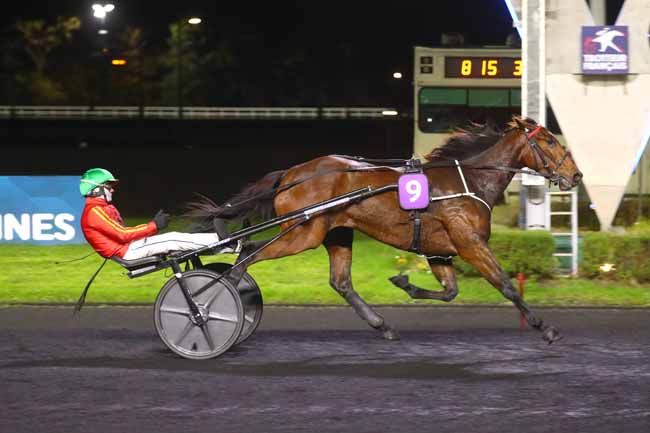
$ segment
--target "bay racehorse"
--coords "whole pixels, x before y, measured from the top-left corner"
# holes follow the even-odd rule
[[[452,135],[445,145],[428,154],[422,168],[428,180],[431,198],[450,196],[454,198],[431,202],[420,215],[420,234],[416,251],[426,256],[431,270],[443,288],[436,291],[420,288],[408,282],[408,276],[396,276],[390,280],[415,299],[428,299],[449,302],[459,293],[451,258],[457,255],[470,264],[521,311],[530,326],[542,332],[543,338],[550,343],[561,338],[559,331],[538,318],[521,298],[489,247],[491,210],[517,172],[527,166],[566,190],[578,185],[582,177],[569,151],[545,128],[530,119],[514,117],[502,133],[485,126],[473,125]],[[375,239],[403,250],[413,250],[415,226],[409,212],[401,209],[396,191],[392,190],[314,217],[303,224],[284,223],[281,227],[285,235],[256,252],[267,241],[247,241],[237,261],[245,260],[229,275],[236,283],[249,265],[256,262],[288,256],[324,245],[329,255],[330,267],[330,284],[370,326],[382,332],[385,339],[399,339],[393,327],[358,295],[352,286],[351,273],[353,230],[358,230]],[[396,183],[406,168],[373,165],[366,162],[339,156],[324,156],[287,169],[270,173],[257,182],[250,185],[222,207],[208,200],[192,203],[189,214],[210,227],[215,219],[228,219],[258,217],[267,218],[288,213],[351,191],[369,186],[374,188]]]

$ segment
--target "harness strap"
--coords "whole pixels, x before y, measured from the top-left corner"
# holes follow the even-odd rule
[[[452,256],[447,256],[433,255],[431,256],[425,256],[427,260],[430,264],[451,266],[453,264],[453,260]]]
[[[465,192],[469,194],[470,192],[467,185],[463,172],[460,166],[460,164],[458,160],[454,160],[456,166],[461,179],[464,187]]]
[[[312,175],[269,190],[234,203],[226,203],[223,207],[234,208],[249,202],[275,196],[279,193],[290,189],[309,180],[322,176],[335,173],[345,173],[375,171],[384,171],[395,170],[395,167],[383,166],[372,166],[368,167],[359,167],[340,169],[334,169],[317,172]],[[531,174],[530,171],[499,165],[482,165],[460,164],[463,167],[474,169],[495,170],[512,172],[513,173],[526,173]],[[420,165],[422,169],[453,167],[455,164],[451,161],[435,161]],[[535,174],[551,180],[551,175],[536,172]]]
[[[415,210],[411,212],[411,218],[414,222],[414,229],[412,242],[408,250],[408,251],[413,252],[419,254],[420,243],[421,235],[421,210]]]
[[[410,159],[402,159],[392,158],[378,159],[368,158],[360,156],[355,156],[335,154],[334,153],[333,157],[337,157],[341,158],[348,159],[360,162],[374,163],[387,164],[395,164],[396,167],[402,166],[407,164]]]
[[[530,132],[527,136],[528,140],[530,140],[542,129],[542,125],[540,124],[538,124],[536,128]]]
[[[465,192],[444,196],[434,197],[430,197],[430,201],[436,201],[466,196],[474,199],[480,202],[487,207],[488,211],[491,212],[492,210],[490,206],[486,201],[479,197],[474,193],[469,191],[469,190],[464,174],[462,170],[461,165],[458,160],[454,160],[456,166],[464,188]]]
[[[421,215],[422,211],[421,209],[413,209],[410,214],[410,218],[413,222],[413,238],[411,244],[408,249],[408,251],[420,254],[421,227],[422,223]],[[406,161],[405,173],[423,173],[421,162],[417,159],[414,158]],[[430,186],[427,194],[431,195]]]

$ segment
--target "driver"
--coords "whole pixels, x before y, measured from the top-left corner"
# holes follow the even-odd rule
[[[100,168],[93,168],[86,171],[80,179],[80,194],[86,198],[86,203],[82,214],[81,225],[84,236],[97,253],[106,258],[117,256],[125,260],[132,260],[154,255],[166,254],[172,251],[194,250],[217,242],[221,239],[217,233],[191,233],[171,232],[160,235],[155,234],[167,226],[170,220],[170,215],[160,209],[151,222],[133,227],[125,227],[121,215],[115,206],[111,203],[115,186],[119,181],[107,170]],[[233,253],[240,249],[239,243],[235,251],[229,247],[221,248],[219,253]]]

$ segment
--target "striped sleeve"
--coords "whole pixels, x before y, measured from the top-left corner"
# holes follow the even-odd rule
[[[155,223],[152,221],[146,224],[142,224],[134,227],[125,227],[114,220],[100,207],[95,207],[90,211],[88,224],[98,230],[108,237],[120,243],[125,244],[155,234],[157,230]]]

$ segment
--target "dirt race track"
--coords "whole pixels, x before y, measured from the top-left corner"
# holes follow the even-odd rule
[[[518,332],[518,317],[513,308],[417,307],[378,309],[401,331],[402,341],[386,342],[362,323],[349,308],[268,307],[259,330],[250,339],[219,358],[207,361],[182,360],[165,348],[153,329],[150,307],[87,307],[73,320],[71,307],[0,307],[0,432],[270,432],[308,431],[313,432],[650,432],[650,310],[537,309],[541,317],[563,330],[564,340],[549,347],[535,331]]]

